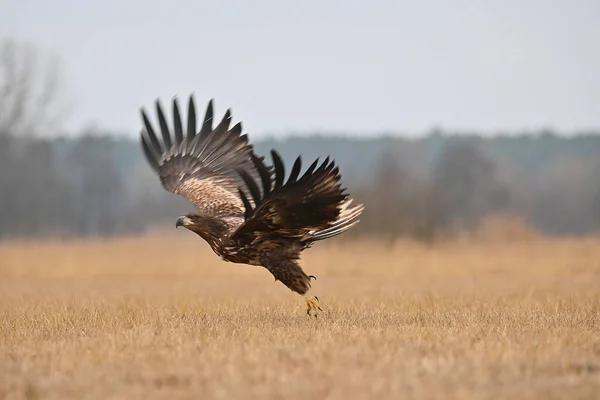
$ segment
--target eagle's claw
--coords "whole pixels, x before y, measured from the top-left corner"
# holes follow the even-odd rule
[[[311,316],[312,314],[316,318],[318,314],[319,311],[322,311],[319,300],[317,296],[311,296],[309,295],[304,298],[306,298],[307,310],[307,315]]]

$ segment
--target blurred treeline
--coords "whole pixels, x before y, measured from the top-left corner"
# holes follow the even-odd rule
[[[582,235],[600,230],[600,132],[581,132],[565,137],[548,130],[502,133],[486,138],[476,132],[445,132],[439,129],[424,137],[413,139],[381,135],[363,139],[316,134],[279,140],[272,139],[259,141],[249,133],[258,153],[265,155],[275,147],[289,164],[301,153],[305,169],[314,158],[331,155],[340,165],[344,184],[355,197],[367,205],[359,225],[343,237],[367,235],[390,238],[405,236],[429,241],[441,235],[451,235],[475,229],[486,217],[497,214],[517,216],[535,229],[551,235]],[[143,157],[136,133],[101,132],[91,129],[74,138],[49,138],[62,112],[59,71],[52,62],[42,63],[35,51],[6,40],[0,44],[0,237],[60,235],[66,236],[111,235],[142,232],[153,226],[173,226],[176,217],[193,208],[182,199],[165,191]],[[196,98],[202,113],[207,99]]]
[[[600,135],[586,135],[564,138],[546,132],[539,135],[505,136],[487,139],[475,136],[459,137],[436,134],[413,140],[398,138],[349,139],[320,136],[298,137],[279,142],[256,141],[257,152],[266,155],[272,146],[277,148],[289,164],[301,153],[306,167],[315,157],[331,155],[340,165],[344,184],[353,195],[367,206],[361,222],[348,236],[369,235],[392,237],[405,236],[428,239],[476,228],[484,217],[498,213],[517,215],[537,229],[548,234],[575,235],[591,233],[600,229],[600,145]],[[146,163],[137,141],[108,135],[88,134],[75,139],[23,139],[4,134],[0,139],[0,236],[20,235],[106,235],[139,232],[156,225],[172,225],[178,215],[192,209],[185,200],[166,192]]]

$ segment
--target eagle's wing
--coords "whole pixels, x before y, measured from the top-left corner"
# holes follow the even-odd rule
[[[297,261],[300,251],[309,246],[313,242],[337,235],[349,229],[359,222],[358,217],[364,209],[362,204],[353,204],[341,186],[339,170],[333,161],[329,162],[329,156],[317,169],[318,159],[314,161],[300,178],[301,158],[296,159],[288,180],[284,184],[285,172],[283,163],[277,151],[271,150],[275,173],[273,178],[261,159],[254,157],[253,160],[260,175],[260,180],[256,180],[245,170],[238,171],[245,182],[251,198],[240,188],[240,195],[245,207],[244,221],[232,234],[229,239],[234,251],[240,257],[245,258],[245,262],[267,268],[275,278],[292,290],[300,294],[305,294],[310,288],[310,277],[302,269]]]
[[[257,176],[254,161],[253,146],[249,144],[247,135],[242,133],[242,124],[238,123],[230,128],[231,114],[229,108],[220,123],[213,129],[213,100],[209,101],[199,132],[196,128],[196,112],[193,96],[189,96],[187,126],[183,126],[177,99],[173,99],[173,126],[171,131],[168,125],[159,100],[156,100],[156,109],[162,141],[157,136],[145,110],[140,110],[144,126],[141,136],[142,148],[148,162],[158,174],[165,189],[173,193],[181,195],[196,207],[199,213],[215,217],[242,215],[244,208],[238,193],[238,188],[241,182],[237,169],[242,169],[252,176]]]
[[[296,159],[287,182],[284,183],[285,171],[281,156],[273,149],[271,153],[273,159],[275,176],[272,178],[268,169],[260,158],[252,157],[260,176],[259,181],[244,170],[239,171],[251,196],[240,190],[240,196],[245,206],[245,220],[232,235],[231,239],[241,244],[253,244],[260,253],[260,248],[273,250],[279,247],[278,243],[291,241],[303,246],[315,241],[320,240],[340,234],[358,223],[358,217],[364,209],[363,204],[354,204],[339,182],[341,177],[334,161],[329,162],[329,156],[317,169],[318,159],[313,162],[300,178],[301,160],[300,156]]]

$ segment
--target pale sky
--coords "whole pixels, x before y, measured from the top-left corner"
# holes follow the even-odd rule
[[[234,119],[243,121],[245,129],[254,135],[316,130],[359,133],[394,132],[405,135],[418,135],[437,125],[449,129],[513,130],[551,127],[566,131],[584,128],[600,128],[600,1],[594,0],[377,1],[325,0],[284,1],[118,0],[89,1],[71,0],[0,0],[0,34],[32,41],[44,49],[54,51],[63,58],[68,92],[76,106],[66,126],[72,132],[92,123],[100,127],[137,135],[140,128],[139,107],[151,107],[158,96],[165,103],[177,94],[183,102],[192,91],[203,112],[207,100],[213,98],[219,115],[232,106]]]

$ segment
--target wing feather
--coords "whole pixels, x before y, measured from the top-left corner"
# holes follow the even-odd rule
[[[163,154],[164,150],[157,138],[153,128],[144,110],[141,111],[144,126],[146,131],[146,135],[143,135],[143,138],[148,140],[147,142],[148,146],[152,148],[154,152],[158,154]]]
[[[190,95],[188,103],[188,116],[187,129],[186,142],[191,143],[194,138],[196,134],[196,116],[195,103],[192,95],[191,97]]]
[[[149,139],[147,139],[147,135],[143,131],[141,137],[141,142],[144,154],[149,163],[154,171],[158,173],[159,165],[159,157],[154,151],[149,143]]]
[[[294,183],[298,177],[301,170],[301,166],[302,164],[301,160],[301,156],[298,156],[295,161],[293,165],[292,170],[288,179],[288,185],[290,185]],[[274,152],[274,150],[271,151]]]
[[[252,178],[244,169],[238,171],[238,172],[247,186],[249,190],[253,200],[255,204],[257,204],[261,201],[261,197],[260,190],[258,186],[254,180]]]
[[[296,158],[289,179],[283,184],[285,170],[279,154],[274,149],[271,152],[275,169],[274,186],[269,176],[265,173],[266,167],[261,159],[254,158],[256,169],[260,174],[261,194],[258,181],[242,170],[238,171],[253,197],[254,205],[242,196],[245,209],[245,221],[232,235],[231,239],[244,243],[263,243],[267,247],[272,247],[275,242],[282,240],[295,240],[306,244],[311,242],[340,234],[357,223],[357,219],[364,207],[360,204],[354,205],[341,185],[339,169],[328,157],[317,169],[318,159],[313,162],[300,178],[301,158]]]
[[[164,146],[164,150],[168,151],[171,149],[172,145],[171,137],[163,111],[159,100],[157,98],[156,103],[156,111],[158,116],[160,128],[163,140]]]
[[[272,182],[271,175],[269,171],[262,161],[262,159],[257,160],[255,155],[253,161],[256,166],[261,179],[263,189],[263,193],[270,193],[272,186]]]
[[[189,99],[188,108],[187,125],[184,129],[176,98],[173,99],[173,129],[171,133],[161,102],[156,99],[155,106],[162,140],[159,139],[144,109],[141,110],[144,129],[141,135],[141,142],[144,154],[151,167],[157,172],[165,189],[173,193],[182,195],[197,208],[199,213],[212,216],[221,216],[225,214],[242,215],[245,205],[237,190],[245,182],[235,170],[244,170],[252,180],[259,175],[256,168],[253,146],[249,144],[247,135],[242,134],[242,126],[240,122],[229,129],[232,111],[228,110],[213,131],[213,100],[209,100],[200,131],[196,133],[196,106],[192,95]]]
[[[279,189],[282,187],[285,176],[285,168],[283,162],[280,157],[278,153],[274,151],[271,152],[275,171],[275,189]]]
[[[230,109],[227,109],[225,114],[222,120],[221,121],[215,129],[215,133],[216,135],[220,135],[227,131],[231,122],[232,117]]]
[[[183,140],[183,129],[182,125],[181,116],[179,109],[177,98],[173,98],[173,121],[174,127],[173,127],[175,135],[175,145],[180,146]]]
[[[212,133],[213,111],[213,100],[211,99],[208,104],[206,109],[204,121],[200,131],[200,135],[208,135]]]

